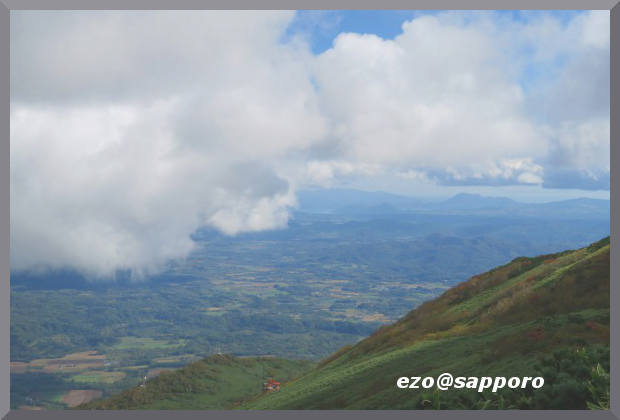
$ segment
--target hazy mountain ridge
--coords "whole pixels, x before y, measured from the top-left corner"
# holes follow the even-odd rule
[[[578,198],[537,203],[520,202],[506,197],[484,196],[479,194],[465,193],[459,193],[447,199],[435,200],[392,194],[378,191],[374,192],[345,189],[333,189],[329,190],[307,190],[298,192],[298,212],[359,215],[367,215],[432,212],[436,214],[474,214],[515,215],[538,217],[603,217],[609,214],[609,200],[585,198]]]

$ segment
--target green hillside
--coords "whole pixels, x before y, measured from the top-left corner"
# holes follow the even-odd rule
[[[153,409],[157,410],[170,409],[227,409],[232,408],[244,400],[254,397],[262,392],[262,385],[266,378],[272,377],[281,382],[297,377],[312,368],[315,364],[305,361],[297,361],[268,357],[258,357],[238,358],[227,355],[214,355],[188,365],[181,369],[169,372],[163,372],[158,376],[147,381],[144,387],[140,386],[125,391],[109,398],[81,405],[78,409]]]
[[[307,362],[272,359],[240,359],[227,356],[214,356],[175,372],[163,374],[146,385],[80,408],[122,409],[126,408],[181,409],[239,408],[244,409],[421,409],[425,408],[458,409],[481,408],[564,409],[605,408],[609,406],[609,237],[585,248],[532,258],[517,258],[510,263],[474,277],[415,309],[393,324],[381,328],[358,344],[341,349],[314,368]],[[545,380],[544,388],[504,389],[496,393],[467,390],[399,389],[395,383],[402,376],[437,376],[447,371],[455,376],[543,376]],[[260,384],[269,375],[284,383],[282,389],[274,393],[261,393]]]
[[[392,325],[384,327],[353,347],[343,349],[321,363],[319,367],[285,386],[277,393],[263,396],[243,405],[248,409],[355,409],[480,408],[539,408],[576,409],[608,405],[609,389],[609,237],[583,249],[532,258],[520,258],[452,288],[436,299],[420,306]],[[497,393],[457,390],[438,392],[398,388],[395,383],[400,376],[437,376],[445,371],[457,376],[544,376],[545,384],[542,389],[504,390]]]

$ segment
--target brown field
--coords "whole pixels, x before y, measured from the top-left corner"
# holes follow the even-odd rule
[[[153,363],[185,363],[198,358],[198,357],[192,354],[184,354],[182,355],[157,358],[153,359]]]
[[[63,357],[62,359],[68,359],[73,360],[78,359],[99,360],[103,360],[105,359],[105,355],[99,354],[98,355],[96,350],[92,350],[90,351],[80,352],[69,354]]]
[[[383,322],[388,322],[389,320],[384,314],[378,313],[374,313],[376,314],[371,314],[363,316],[361,320],[368,322],[376,321]]]
[[[252,284],[256,287],[265,287],[272,288],[274,287],[276,283],[272,282],[253,282]]]
[[[267,358],[269,359],[277,357],[275,355],[271,355],[267,354],[269,355],[253,355],[235,356],[240,359],[243,358]]]
[[[132,371],[139,370],[143,369],[148,368],[148,365],[137,365],[133,366],[129,366],[122,368],[125,370],[130,370]]]
[[[12,373],[23,373],[27,371],[41,371],[49,373],[60,372],[77,372],[88,369],[104,367],[105,355],[99,354],[95,351],[86,351],[64,355],[62,358],[52,359],[37,359],[33,360],[28,363],[20,362],[11,362],[10,367]]]
[[[57,372],[75,372],[95,368],[104,368],[104,359],[98,358],[74,359],[65,357],[61,359],[49,359],[43,369],[44,372],[52,373]]]
[[[102,396],[102,391],[98,390],[71,390],[62,398],[62,402],[66,404],[70,407],[74,407],[83,403],[85,403]]]
[[[250,288],[258,289],[265,288],[273,288],[276,283],[272,282],[264,282],[246,281],[232,280],[228,282],[228,286],[236,289],[241,288],[245,289]]]
[[[331,311],[331,315],[336,315],[338,316],[329,318],[333,320],[338,320],[344,317],[350,319],[361,320],[367,322],[372,322],[376,321],[383,322],[391,322],[396,321],[387,317],[384,314],[378,313],[369,314],[355,309],[346,309],[345,311],[337,312]]]
[[[29,365],[28,363],[22,362],[10,362],[10,372],[14,374],[17,373],[24,373],[26,372]]]
[[[28,410],[39,411],[44,409],[43,407],[37,406],[33,406],[23,405],[18,407],[19,410]]]
[[[48,363],[42,370],[47,373],[66,372],[78,372],[90,369],[97,368],[102,368],[104,365],[102,360],[100,363],[95,362],[73,361],[61,361],[55,360]]]

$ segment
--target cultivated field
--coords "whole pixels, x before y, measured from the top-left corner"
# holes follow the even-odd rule
[[[93,400],[102,396],[102,391],[98,390],[71,390],[62,398],[62,402],[66,404],[70,407],[74,407],[79,405]]]
[[[99,354],[95,351],[84,351],[86,352],[71,353],[61,358],[51,359],[37,359],[33,360],[28,363],[22,362],[11,362],[10,367],[11,373],[16,374],[30,372],[61,373],[78,372],[90,369],[103,368],[105,361],[105,355]]]

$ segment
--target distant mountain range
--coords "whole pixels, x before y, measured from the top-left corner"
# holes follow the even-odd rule
[[[347,189],[323,189],[319,190],[305,190],[298,193],[299,212],[359,215],[382,215],[404,213],[464,214],[477,214],[500,215],[507,214],[518,216],[564,218],[576,218],[609,217],[609,200],[581,198],[543,203],[521,203],[505,197],[489,197],[476,194],[461,193],[443,201],[432,201],[382,192],[372,192]]]
[[[239,242],[276,243],[271,253],[262,256],[271,260],[282,252],[303,248],[287,258],[297,258],[295,265],[324,263],[337,264],[349,259],[361,264],[370,263],[384,275],[386,266],[420,279],[449,281],[487,269],[518,255],[532,255],[580,247],[609,234],[610,210],[609,200],[583,198],[544,203],[523,203],[502,197],[486,197],[474,194],[458,194],[446,200],[433,202],[382,192],[371,192],[342,189],[324,189],[299,192],[299,208],[294,211],[287,228],[245,233],[230,237],[208,227],[198,229],[192,236],[195,241],[217,244],[217,249],[233,251]],[[37,289],[69,288],[76,289],[95,289],[118,285],[132,285],[128,271],[118,271],[113,278],[93,279],[70,267],[53,269],[11,272],[11,284]],[[149,282],[186,281],[197,278],[192,272],[165,271],[149,277]],[[445,275],[431,279],[429,272],[446,271]],[[461,266],[454,274],[455,263]],[[338,277],[346,273],[329,273]],[[324,243],[319,247],[314,246],[317,241]],[[254,258],[251,264],[260,264]]]
[[[289,380],[289,375],[274,378],[285,382],[279,392],[261,393],[259,377],[252,373],[238,380],[246,386],[245,394],[232,386],[228,393],[227,375],[244,363],[253,366],[268,363],[258,358],[248,363],[230,356],[215,356],[176,372],[162,374],[141,387],[128,390],[116,396],[84,405],[86,409],[219,408],[271,409],[421,409],[425,408],[474,409],[483,408],[560,409],[609,408],[609,292],[610,286],[609,237],[584,248],[530,258],[521,257],[451,288],[436,299],[423,304],[393,324],[381,328],[360,343],[343,348],[314,367],[300,366],[298,379]],[[545,386],[537,390],[530,388],[504,389],[496,393],[466,389],[442,391],[431,389],[401,389],[396,386],[397,378],[404,376],[436,376],[446,371],[457,376],[543,376]],[[270,377],[280,373],[271,365]],[[285,367],[285,361],[269,363]],[[214,398],[221,403],[214,407]],[[221,401],[229,401],[223,408]],[[253,388],[247,382],[256,382]]]

